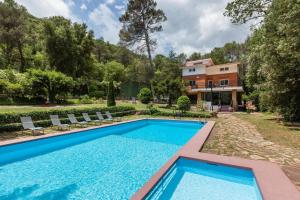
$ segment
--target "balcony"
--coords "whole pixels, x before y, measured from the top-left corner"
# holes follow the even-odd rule
[[[187,85],[187,91],[190,93],[201,91],[202,92],[219,91],[229,91],[236,90],[242,92],[243,92],[243,87],[239,85],[230,83],[226,85],[216,84],[211,84],[205,83],[205,84]]]

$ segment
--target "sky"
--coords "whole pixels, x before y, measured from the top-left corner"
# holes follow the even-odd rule
[[[164,11],[168,19],[163,25],[163,32],[157,33],[152,37],[157,38],[157,47],[154,54],[163,54],[167,55],[170,50],[180,53],[185,53],[189,55],[194,52],[199,52],[204,53],[208,52],[214,48],[223,46],[225,43],[234,41],[243,42],[250,32],[249,25],[235,25],[231,23],[229,18],[223,16],[226,5],[230,0],[157,0],[158,7]],[[90,29],[94,31],[96,38],[102,37],[111,43],[117,44],[119,40],[118,34],[121,26],[118,19],[125,12],[127,0],[15,0],[20,4],[26,7],[30,13],[37,17],[48,17],[56,15],[63,16],[75,22],[86,23]]]

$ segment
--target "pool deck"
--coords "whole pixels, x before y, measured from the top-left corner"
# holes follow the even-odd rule
[[[196,135],[184,146],[163,166],[160,169],[139,191],[132,196],[131,200],[137,200],[144,199],[146,196],[161,178],[168,170],[180,157],[212,163],[225,165],[242,168],[249,169],[253,171],[263,198],[265,200],[300,200],[300,192],[297,190],[295,185],[291,182],[278,165],[270,162],[244,159],[235,157],[221,156],[212,154],[202,153],[200,152],[205,142],[208,138],[215,124],[213,121],[208,121],[202,129],[198,131]],[[85,128],[77,130],[62,132],[59,133],[21,138],[5,141],[0,141],[0,147],[20,143],[64,135],[77,133],[83,131],[95,129],[103,127],[114,126],[121,124],[148,119],[143,117],[143,119],[139,119],[121,122],[117,122],[112,124],[106,124],[89,128]],[[155,118],[152,120],[156,120],[159,118]]]
[[[259,188],[261,192],[262,196],[264,200],[300,200],[300,193],[295,186],[284,173],[278,165],[270,162],[264,161],[251,160],[234,157],[214,155],[200,152],[205,142],[208,138],[215,124],[213,121],[209,121],[195,136],[172,157],[146,184],[136,193],[130,198],[133,200],[137,200],[144,199],[146,196],[159,181],[172,165],[181,157],[215,164],[219,164],[224,165],[252,170],[254,174]]]

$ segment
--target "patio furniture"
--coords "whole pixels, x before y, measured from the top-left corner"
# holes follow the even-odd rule
[[[84,120],[87,122],[101,123],[101,121],[99,120],[92,120],[89,115],[88,113],[82,113]]]
[[[121,117],[115,117],[114,119],[109,111],[106,111],[105,113],[107,117],[108,120],[110,120],[118,122],[122,121]]]
[[[35,127],[32,121],[32,119],[29,115],[28,117],[22,117],[20,118],[21,120],[22,125],[25,131],[26,130],[31,130],[33,135],[35,134],[35,131],[40,132],[42,129],[43,135],[44,133],[44,128],[42,127]],[[23,130],[22,131],[23,133]]]
[[[60,130],[66,129],[66,128],[70,130],[70,126],[67,124],[62,124],[60,120],[58,115],[50,115],[50,118],[53,126],[57,126],[59,130],[60,127],[62,129]]]
[[[98,118],[101,122],[112,122],[112,120],[110,119],[105,119],[102,114],[101,112],[96,112],[96,114]]]
[[[88,122],[84,121],[79,122],[76,118],[74,114],[67,114],[68,117],[71,123],[72,124],[77,125],[78,124],[83,126],[87,124],[87,123]]]

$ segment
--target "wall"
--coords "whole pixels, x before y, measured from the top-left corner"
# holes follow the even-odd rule
[[[209,80],[212,80],[214,85],[218,86],[221,79],[222,80],[229,80],[229,86],[239,86],[238,83],[238,73],[224,73],[226,74],[210,75],[194,75],[182,77],[184,78],[182,79],[187,81],[190,80],[195,80],[197,85],[198,85],[198,88],[205,88]]]
[[[233,63],[229,64],[216,65],[208,67],[207,66],[206,73],[208,75],[212,75],[223,74],[234,73],[238,73],[238,64],[236,63]],[[220,68],[224,68],[227,67],[230,69],[227,71],[220,71]]]
[[[187,67],[182,69],[182,76],[187,76],[201,74],[205,74],[206,72],[205,66],[196,66],[194,67]],[[189,72],[189,69],[192,69],[195,68],[195,72]]]

